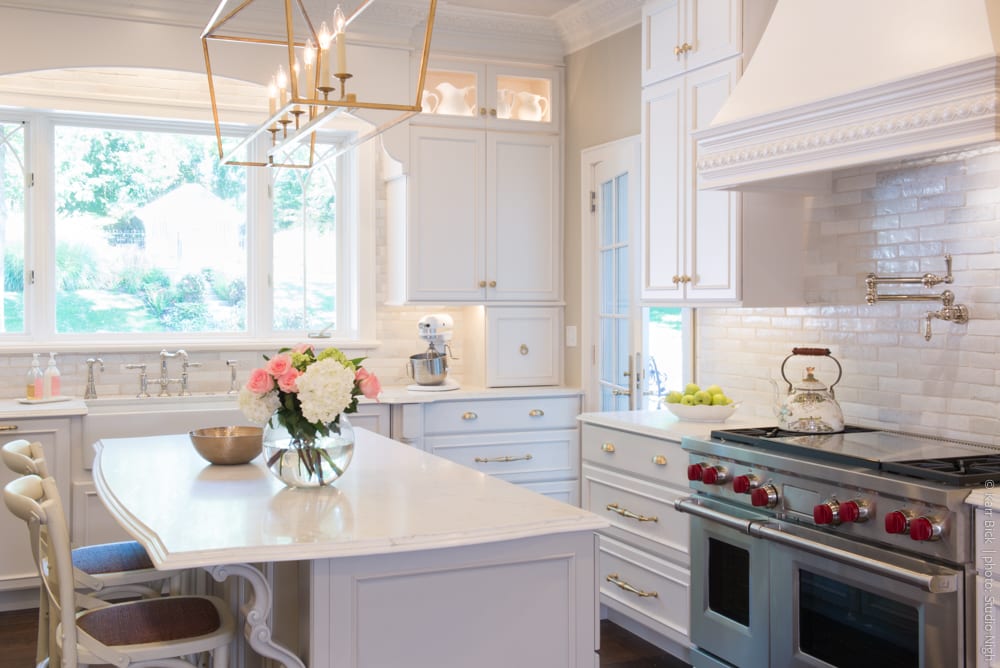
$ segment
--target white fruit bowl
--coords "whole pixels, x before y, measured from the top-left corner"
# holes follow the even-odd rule
[[[700,422],[713,422],[718,423],[723,422],[735,413],[739,405],[735,403],[723,406],[711,405],[688,405],[677,403],[663,403],[669,411],[681,420],[685,421]]]

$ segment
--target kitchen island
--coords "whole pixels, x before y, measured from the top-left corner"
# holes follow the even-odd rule
[[[158,568],[204,567],[218,579],[234,574],[247,577],[254,591],[247,604],[248,636],[254,648],[288,665],[332,668],[397,665],[446,667],[597,666],[597,592],[594,531],[608,524],[595,515],[358,428],[354,460],[334,488],[289,490],[267,472],[260,459],[244,466],[212,466],[198,457],[185,434],[99,440],[93,472],[98,493],[117,521],[146,548]],[[274,644],[267,618],[272,594],[298,604],[277,606],[274,615],[279,626],[301,631]],[[291,562],[296,578],[271,581],[249,564]]]

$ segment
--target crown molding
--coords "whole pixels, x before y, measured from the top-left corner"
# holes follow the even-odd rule
[[[553,18],[557,24],[565,54],[573,53],[640,23],[643,0],[580,0],[558,13]]]

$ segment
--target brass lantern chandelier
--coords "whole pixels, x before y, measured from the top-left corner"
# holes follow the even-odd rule
[[[323,18],[318,27],[306,11],[305,0],[221,0],[201,37],[220,161],[228,165],[309,169],[366,141],[420,112],[437,1],[429,0],[416,88],[412,100],[390,102],[365,100],[350,90],[352,75],[347,61],[346,42],[349,26],[376,0],[361,0],[361,4],[347,16],[338,4],[332,16]],[[265,120],[235,145],[226,150],[223,145],[221,123],[209,45],[213,41],[275,47],[277,69],[268,86],[268,107]],[[344,111],[377,110],[398,112],[397,116],[356,135],[353,140],[333,152],[317,157],[316,132]],[[230,30],[239,16],[256,3],[284,6],[284,39],[270,39]],[[264,161],[251,161],[238,159],[258,137],[265,134],[271,137]],[[298,148],[308,142],[307,160],[302,158],[306,153]],[[236,6],[227,12],[227,5]]]

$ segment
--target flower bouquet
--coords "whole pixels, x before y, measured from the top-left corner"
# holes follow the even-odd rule
[[[359,396],[377,400],[381,390],[380,382],[375,375],[362,367],[363,358],[349,359],[337,348],[329,348],[317,353],[312,345],[301,344],[293,348],[282,348],[274,357],[263,356],[267,364],[252,371],[246,384],[240,391],[239,402],[242,412],[252,422],[264,425],[264,452],[269,470],[285,483],[292,486],[319,486],[329,484],[341,476],[349,463],[353,453],[353,433],[345,414],[356,412]]]

